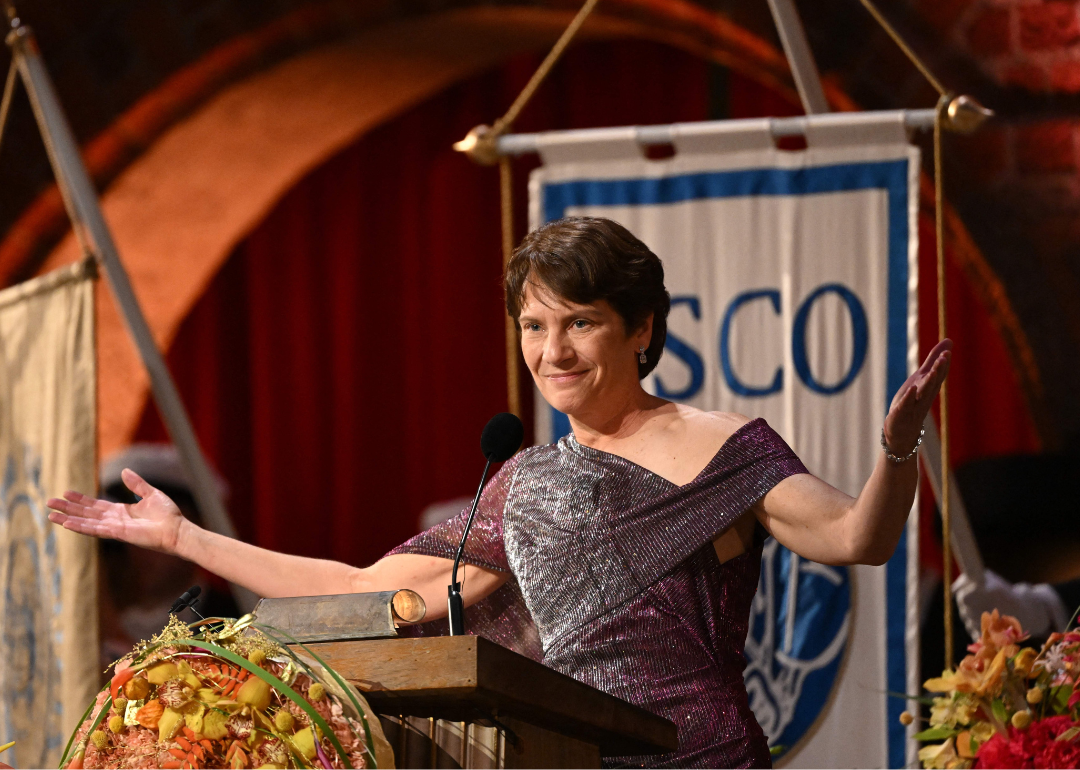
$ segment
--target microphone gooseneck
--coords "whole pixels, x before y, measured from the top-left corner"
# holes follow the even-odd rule
[[[464,606],[461,594],[461,585],[457,579],[458,567],[463,556],[465,544],[475,516],[476,510],[492,463],[510,459],[520,446],[524,437],[524,428],[519,418],[511,413],[501,413],[494,416],[486,425],[481,436],[481,450],[486,459],[486,463],[478,490],[474,498],[461,540],[455,555],[452,572],[452,580],[448,588],[448,617],[451,636],[464,635]]]

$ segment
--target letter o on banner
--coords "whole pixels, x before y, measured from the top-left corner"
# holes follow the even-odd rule
[[[794,320],[792,331],[792,349],[795,369],[801,381],[813,391],[823,395],[833,395],[843,391],[853,382],[865,362],[868,345],[868,325],[866,313],[857,296],[848,288],[840,284],[826,284],[819,287],[806,298],[800,306]],[[853,350],[851,363],[844,377],[834,385],[826,385],[819,382],[812,373],[808,359],[806,345],[806,329],[810,312],[818,299],[828,293],[834,293],[842,299],[847,307],[852,324],[853,338]]]

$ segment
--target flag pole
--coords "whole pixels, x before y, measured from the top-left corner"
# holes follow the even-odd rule
[[[235,539],[236,531],[230,519],[163,355],[157,346],[101,210],[96,193],[30,28],[21,22],[11,3],[6,3],[9,29],[6,39],[27,92],[75,236],[85,253],[96,259],[107,279],[133,341],[149,376],[152,392],[170,436],[193,483],[192,494],[210,530]],[[255,594],[233,583],[232,591],[241,611],[251,610],[256,600]]]

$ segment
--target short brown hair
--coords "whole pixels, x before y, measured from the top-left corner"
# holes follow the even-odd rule
[[[670,297],[664,285],[663,263],[650,249],[623,226],[609,219],[592,217],[567,217],[546,224],[528,234],[514,252],[507,266],[504,281],[507,313],[515,320],[520,316],[527,282],[531,277],[558,296],[579,304],[606,300],[623,320],[628,334],[639,328],[649,315],[653,316],[652,336],[646,352],[646,363],[639,365],[639,378],[643,378],[655,368],[663,351],[666,338],[666,320],[670,307]]]

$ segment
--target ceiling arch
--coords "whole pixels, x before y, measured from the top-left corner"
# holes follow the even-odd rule
[[[375,25],[349,37],[317,45],[208,94],[179,77],[148,97],[150,105],[168,106],[177,120],[154,118],[144,102],[123,116],[95,143],[103,149],[87,158],[94,171],[114,165],[113,181],[102,198],[103,209],[158,345],[167,350],[181,323],[236,245],[262,220],[280,198],[311,170],[368,132],[451,85],[523,52],[547,50],[569,22],[570,12],[540,7],[487,6],[454,10]],[[593,15],[580,34],[582,39],[640,38],[666,43],[733,68],[798,102],[783,57],[774,47],[720,17],[682,0],[611,0],[609,12]],[[98,286],[99,448],[104,455],[127,444],[136,428],[150,384],[107,289]],[[47,192],[27,214],[29,226],[14,229],[0,250],[29,260],[35,237],[45,237],[47,220],[64,214]],[[80,258],[77,244],[69,233],[33,271],[44,272]],[[194,65],[218,73],[229,66],[242,67],[243,57],[234,53],[232,61],[218,53],[213,62]],[[835,86],[825,85],[835,108],[852,110],[854,106]],[[126,137],[141,153],[106,152]],[[178,108],[175,96],[186,86],[191,109]],[[993,285],[981,295],[993,297]]]
[[[117,175],[101,199],[103,209],[158,345],[167,349],[180,324],[237,243],[261,221],[279,199],[307,173],[369,131],[456,82],[491,67],[515,54],[549,48],[571,18],[567,12],[540,8],[483,8],[457,10],[379,25],[351,37],[310,49],[220,90],[186,116],[165,129]],[[135,430],[149,382],[107,289],[99,285],[98,317],[100,450],[106,454],[126,444]],[[702,54],[715,47],[717,58],[738,60],[760,80],[779,83],[783,59],[767,45],[747,60],[745,50],[759,44],[734,27],[719,30],[709,42],[683,32],[675,25],[597,15],[582,29],[582,39],[639,38],[657,40]],[[78,245],[70,233],[48,255],[35,272],[45,272],[80,258]]]

